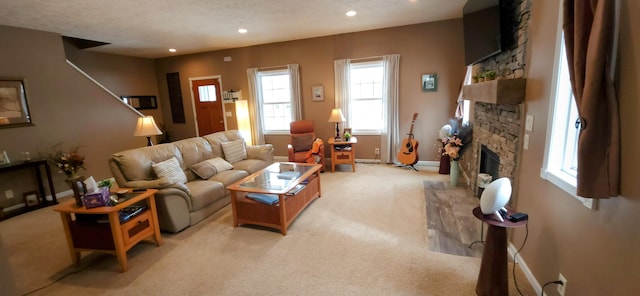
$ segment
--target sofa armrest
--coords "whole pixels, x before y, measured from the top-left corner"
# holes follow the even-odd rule
[[[153,180],[144,180],[128,181],[124,183],[122,187],[137,188],[144,188],[146,189],[153,188],[157,189],[174,188],[184,192],[187,196],[190,195],[190,192],[186,185],[181,183],[175,182],[171,182],[164,177],[159,179]]]
[[[288,160],[289,162],[293,162],[295,161],[294,154],[295,152],[293,146],[290,144],[287,145],[288,155]]]
[[[274,149],[272,144],[266,144],[262,145],[246,146],[247,155],[247,159],[259,159],[264,161],[268,163],[272,163],[273,159]]]

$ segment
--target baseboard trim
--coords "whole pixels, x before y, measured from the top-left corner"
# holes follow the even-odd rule
[[[424,166],[437,167],[441,164],[440,163],[439,161],[418,161],[415,165]],[[376,164],[380,164],[382,163],[380,159],[356,159],[355,162],[357,163]],[[287,162],[288,160],[288,156],[274,156],[274,162]],[[329,164],[331,163],[331,159],[329,158],[325,158],[325,163]]]
[[[519,265],[520,268],[523,272],[527,278],[530,284],[535,291],[536,295],[540,295],[542,288],[537,280],[531,271],[522,257],[519,254],[514,262]],[[517,249],[512,243],[508,243],[508,251],[509,255],[513,260],[517,250]]]

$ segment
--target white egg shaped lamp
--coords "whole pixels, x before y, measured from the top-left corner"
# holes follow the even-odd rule
[[[450,125],[446,124],[440,129],[439,134],[439,138],[443,141],[445,141],[451,134],[452,127]]]
[[[480,203],[480,207],[483,214],[488,215],[494,215],[495,219],[501,222],[504,222],[504,220],[498,211],[502,209],[507,210],[503,207],[506,205],[510,198],[512,191],[511,183],[509,178],[504,177],[496,180],[492,182],[486,187],[481,196]]]

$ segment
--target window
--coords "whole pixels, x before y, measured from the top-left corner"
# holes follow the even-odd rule
[[[356,134],[380,134],[383,127],[383,61],[373,62],[351,63],[349,71],[349,107],[346,126],[351,127]]]
[[[542,178],[546,179],[581,201],[588,207],[592,208],[594,200],[581,198],[576,195],[577,177],[577,152],[579,132],[579,125],[575,123],[579,116],[571,86],[569,73],[563,38],[559,42],[559,55],[556,70],[557,77],[556,86],[551,96],[549,121],[547,135],[547,147],[545,153],[545,163],[541,173]]]
[[[200,102],[217,102],[216,87],[215,85],[201,85],[203,86],[198,86],[198,91]]]
[[[283,70],[267,71],[258,73],[258,78],[260,85],[259,89],[262,103],[263,121],[262,121],[264,133],[275,132],[289,132],[289,125],[292,120],[292,103],[290,81],[290,77],[287,70]]]

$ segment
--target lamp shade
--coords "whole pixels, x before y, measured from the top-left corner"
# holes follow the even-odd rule
[[[336,123],[340,122],[345,121],[345,119],[342,113],[341,109],[337,108],[333,109],[332,109],[328,122]]]
[[[162,134],[161,130],[158,128],[154,120],[153,116],[145,116],[143,117],[139,117],[137,122],[137,126],[135,131],[134,136],[149,136],[158,135]]]

